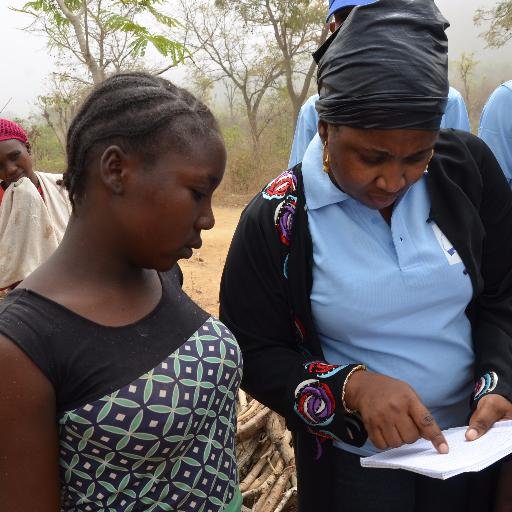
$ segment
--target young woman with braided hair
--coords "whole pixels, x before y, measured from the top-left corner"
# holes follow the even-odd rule
[[[140,73],[113,75],[89,95],[70,127],[67,142],[68,167],[63,179],[74,208],[64,239],[54,255],[7,297],[0,309],[0,371],[3,381],[0,404],[0,475],[1,509],[18,512],[93,511],[179,510],[238,511],[241,505],[234,452],[234,400],[241,376],[241,360],[238,346],[228,330],[193,303],[181,289],[181,274],[176,263],[201,245],[200,231],[214,227],[211,197],[223,176],[226,157],[223,141],[216,122],[209,109],[188,92],[163,79]]]

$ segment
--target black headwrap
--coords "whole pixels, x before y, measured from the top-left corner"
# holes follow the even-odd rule
[[[318,88],[320,97],[316,104],[320,119],[332,124],[365,128],[438,130],[446,105],[449,86],[447,74],[448,60],[447,54],[448,48],[445,30],[449,25],[437,8],[433,0],[381,0],[376,3],[355,8],[341,28],[328,39],[314,55],[318,68]]]

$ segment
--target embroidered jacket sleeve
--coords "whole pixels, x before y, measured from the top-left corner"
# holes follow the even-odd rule
[[[354,365],[344,366],[329,365],[322,360],[320,350],[310,355],[305,349],[308,345],[301,320],[294,313],[288,285],[288,258],[295,231],[294,223],[297,204],[297,174],[289,169],[272,182],[253,200],[242,214],[229,251],[221,283],[220,302],[220,317],[235,335],[243,352],[244,374],[242,385],[252,396],[285,417],[289,428],[293,430],[307,430],[320,436],[340,439],[361,446],[367,437],[358,417],[345,414],[341,398],[343,383]]]

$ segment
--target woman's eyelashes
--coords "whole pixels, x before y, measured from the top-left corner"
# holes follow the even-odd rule
[[[392,155],[384,154],[377,154],[359,153],[358,156],[360,161],[365,164],[371,166],[376,166],[381,165],[394,158]],[[432,151],[426,151],[403,158],[403,163],[410,165],[418,164],[428,159]]]
[[[16,152],[9,153],[7,157],[9,162],[16,162],[19,158],[21,156],[21,152],[20,151],[16,151]],[[3,164],[0,164],[0,172],[3,170],[4,166]]]
[[[208,196],[209,195],[196,189],[190,188],[191,192],[194,199],[198,202]]]
[[[411,164],[415,164],[420,163],[428,159],[431,154],[430,150],[426,152],[423,152],[420,154],[413,155],[405,159],[405,162]]]
[[[378,165],[382,164],[389,158],[388,155],[381,154],[377,154],[359,153],[359,158],[362,163],[372,166],[373,165]]]

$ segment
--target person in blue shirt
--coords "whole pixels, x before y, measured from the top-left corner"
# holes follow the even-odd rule
[[[479,137],[483,139],[492,150],[502,169],[510,185],[512,185],[512,80],[504,83],[495,90],[489,98],[483,110],[480,121],[479,133]]]
[[[316,102],[319,98],[319,94],[314,94],[308,98],[301,108],[298,115],[288,166],[290,168],[301,161],[309,144],[317,132],[318,122],[318,114],[315,107]],[[442,119],[441,128],[451,128],[463,130],[469,132],[471,131],[468,113],[463,96],[454,88],[450,86],[448,100],[445,113]],[[333,19],[330,25],[331,33],[341,27],[353,8],[359,5],[367,5],[375,2],[371,1],[359,0],[331,0],[327,20]]]
[[[476,441],[497,421],[512,418],[512,233],[512,194],[492,152],[480,138],[461,130],[439,130],[449,93],[447,24],[432,0],[381,0],[376,4],[356,7],[341,28],[314,54],[318,67],[318,130],[301,163],[281,173],[254,198],[242,214],[229,251],[221,283],[220,316],[238,340],[245,360],[242,386],[253,397],[283,416],[294,437],[300,512],[362,512],[491,512],[493,506],[496,477],[501,465],[441,481],[405,471],[361,468],[360,457],[424,439],[431,441],[432,458],[451,450],[441,430],[467,425],[459,440]]]

